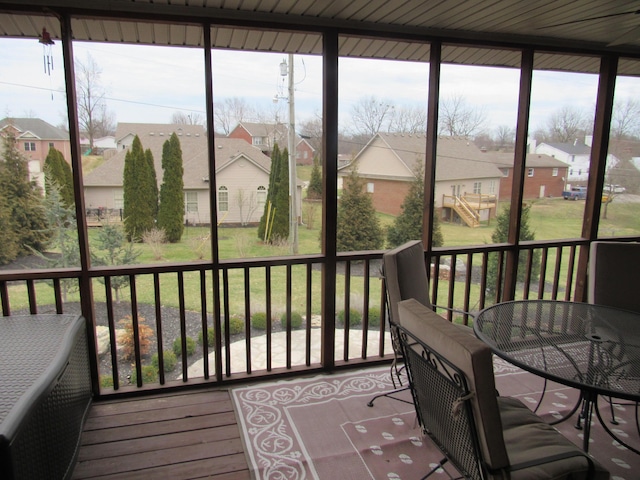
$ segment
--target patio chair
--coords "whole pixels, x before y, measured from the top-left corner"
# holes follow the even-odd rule
[[[400,301],[413,298],[429,308],[434,309],[429,297],[429,285],[422,242],[417,240],[407,242],[400,246],[386,252],[383,257],[382,275],[385,283],[387,304],[387,315],[394,354],[394,359],[391,366],[391,376],[394,388],[392,391],[377,395],[370,400],[367,406],[372,406],[376,398],[387,397],[407,403],[412,403],[393,395],[408,390],[408,386],[403,386],[401,378],[402,367],[398,366],[402,359],[402,354],[397,336],[398,314],[397,306]],[[439,308],[457,312],[463,314],[470,314],[464,311],[438,306]],[[473,335],[472,328],[460,325],[468,334]]]
[[[640,312],[640,296],[637,292],[637,288],[640,283],[640,243],[595,241],[591,244],[589,254],[588,283],[588,303],[608,306],[636,312]],[[611,399],[610,399],[612,423],[617,424]],[[611,352],[615,354],[634,354],[634,352]]]
[[[497,396],[490,348],[477,338],[465,334],[453,325],[414,299],[399,302],[398,308],[400,325],[398,331],[418,419],[422,430],[444,454],[438,465],[426,474],[425,479],[449,461],[464,478],[475,480],[525,479],[606,480],[610,473],[586,453],[531,411],[517,399]]]

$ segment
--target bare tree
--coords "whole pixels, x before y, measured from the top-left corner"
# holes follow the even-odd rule
[[[471,137],[479,133],[483,130],[487,120],[485,112],[480,108],[474,108],[468,105],[464,97],[460,95],[454,95],[440,102],[439,123],[439,133],[445,135]]]
[[[246,226],[250,222],[251,218],[258,207],[257,200],[254,192],[250,192],[248,195],[243,189],[238,189],[236,197],[236,202],[239,208],[240,217],[241,225]],[[246,206],[246,214],[243,213]]]
[[[84,133],[88,136],[90,149],[94,148],[94,139],[99,137],[105,130],[105,125],[109,131],[110,125],[115,124],[112,116],[108,111],[104,102],[106,93],[105,89],[101,83],[100,76],[102,72],[98,64],[90,54],[88,54],[85,63],[77,59],[75,64],[76,76],[77,102],[79,126]]]
[[[391,116],[389,130],[391,132],[406,133],[413,134],[426,133],[427,115],[426,106],[405,106],[394,109]]]
[[[394,106],[386,101],[380,100],[373,96],[361,98],[351,109],[352,121],[356,134],[365,135],[372,137],[377,133],[384,130],[383,126],[389,126],[389,122]]]
[[[246,121],[255,116],[255,109],[249,105],[244,98],[238,97],[228,97],[214,105],[214,113],[216,125],[216,128],[221,130],[226,136],[230,133],[232,128],[239,123]]]
[[[585,112],[577,108],[570,106],[564,106],[550,117],[547,122],[547,136],[549,141],[565,143],[569,143],[573,142],[579,138],[584,136],[585,132],[589,129],[589,123]]]
[[[188,114],[182,111],[177,111],[172,114],[171,123],[175,124],[186,125],[205,125],[206,123],[204,117],[199,113],[190,113]]]
[[[316,113],[312,118],[302,121],[299,125],[299,131],[302,137],[306,139],[313,148],[318,156],[321,157],[322,148],[323,128],[321,114]]]
[[[640,102],[637,100],[630,97],[614,104],[613,115],[611,125],[611,136],[615,139],[620,139],[637,135],[640,129]]]
[[[506,125],[500,125],[495,129],[496,137],[496,141],[498,145],[498,148],[510,147],[514,145],[515,137],[515,129]]]

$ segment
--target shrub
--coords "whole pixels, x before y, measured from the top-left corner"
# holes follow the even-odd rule
[[[155,227],[147,231],[142,234],[142,240],[145,244],[149,246],[155,260],[159,260],[163,258],[162,257],[164,249],[164,245],[167,241],[165,230],[156,228]]]
[[[145,384],[157,382],[158,378],[157,368],[152,365],[143,365],[142,368],[142,378],[143,384]],[[137,373],[135,369],[133,369],[130,380],[133,385],[137,384]]]
[[[211,327],[207,329],[207,344],[210,348],[215,346],[215,328]],[[199,345],[203,345],[203,334],[201,330],[198,334],[198,343]]]
[[[362,315],[358,310],[351,308],[349,312],[349,327],[360,325],[362,320]],[[338,321],[339,326],[345,326],[345,310],[340,310],[337,315]]]
[[[243,333],[245,328],[245,323],[243,318],[237,315],[232,315],[229,319],[229,334],[231,335]]]
[[[293,329],[297,329],[301,328],[302,324],[302,316],[300,313],[296,312],[291,312],[291,328]],[[286,324],[287,320],[286,316],[286,312],[285,312],[281,315],[280,320],[283,328],[286,328]]]
[[[368,318],[370,327],[379,327],[381,323],[381,319],[380,308],[378,307],[370,307],[369,310],[369,316]]]
[[[113,388],[114,383],[113,380],[113,376],[111,375],[101,375],[100,378],[100,387],[103,388]]]
[[[176,355],[173,351],[169,350],[165,350],[163,353],[164,371],[165,373],[174,371],[176,367],[177,363],[177,359]],[[152,357],[151,361],[154,368],[158,371],[159,369],[159,362],[158,355],[156,352]]]
[[[266,330],[267,326],[267,316],[265,312],[256,312],[258,313],[254,313],[251,317],[251,323],[252,327],[258,329],[262,330]]]
[[[122,359],[129,361],[133,361],[135,354],[135,343],[132,316],[128,315],[118,322],[123,326],[124,331],[120,336],[118,340],[122,348]],[[153,331],[147,324],[146,326],[144,317],[139,317],[138,320],[139,342],[141,355],[145,355],[149,353],[153,335]]]
[[[194,354],[196,350],[196,343],[194,339],[190,337],[186,337],[187,355],[188,357]],[[177,357],[181,356],[182,350],[181,338],[176,338],[173,343],[173,351]]]

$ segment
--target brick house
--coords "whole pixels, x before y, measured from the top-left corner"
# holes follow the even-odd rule
[[[288,126],[284,124],[278,123],[273,124],[263,123],[240,122],[228,135],[229,138],[240,138],[259,148],[268,156],[270,156],[274,145],[276,142],[281,150],[288,146]],[[312,165],[315,150],[307,140],[296,134],[296,163],[300,165]]]
[[[50,148],[53,147],[60,151],[67,162],[71,164],[71,147],[68,132],[37,118],[11,118],[0,119],[0,135],[6,135],[10,133],[14,136],[18,149],[28,160],[28,166],[31,180],[36,182],[44,188],[44,180],[43,167]]]

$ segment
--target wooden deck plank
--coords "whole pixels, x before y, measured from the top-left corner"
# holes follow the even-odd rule
[[[72,479],[135,479],[160,478],[183,479],[212,478],[223,480],[250,478],[236,417],[229,393],[223,390],[204,390],[195,392],[162,394],[144,398],[107,400],[94,403],[84,428],[77,462]]]

